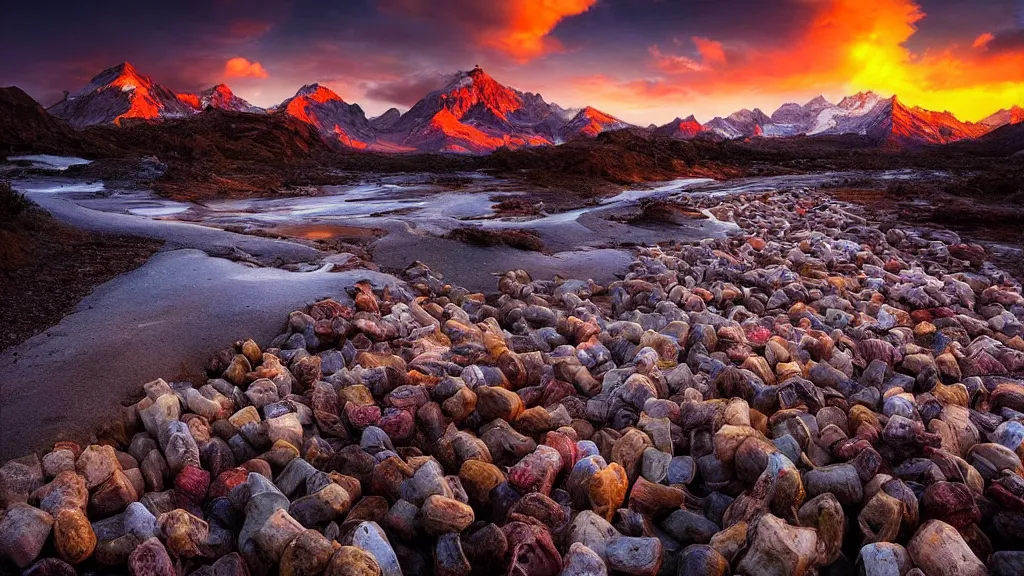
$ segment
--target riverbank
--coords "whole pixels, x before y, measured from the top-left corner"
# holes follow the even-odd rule
[[[68,290],[58,293],[68,307],[56,313],[29,298],[11,298],[7,313],[36,332],[53,324],[53,330],[5,352],[6,364],[21,364],[12,374],[30,383],[25,390],[74,379],[75,366],[86,357],[107,358],[117,370],[104,376],[105,388],[88,392],[108,404],[86,404],[89,413],[103,413],[102,407],[110,408],[111,391],[133,391],[142,379],[171,373],[173,378],[192,379],[201,374],[202,360],[217,342],[245,330],[268,338],[278,326],[280,314],[320,297],[339,294],[341,284],[357,282],[366,264],[383,270],[392,279],[418,260],[473,292],[492,293],[503,269],[525,269],[536,279],[580,278],[607,285],[623,277],[634,267],[637,247],[665,242],[700,242],[740,231],[731,210],[709,210],[706,206],[730,206],[736,196],[767,197],[798,186],[807,192],[851,177],[838,173],[718,181],[686,181],[622,193],[595,205],[567,212],[495,219],[489,194],[412,193],[374,186],[319,199],[306,197],[218,202],[199,205],[173,203],[138,192],[105,192],[99,184],[84,185],[68,179],[44,178],[19,184],[57,220],[82,229],[84,234],[126,234],[151,239],[140,243],[127,239],[125,248],[163,245],[164,252],[145,266],[115,279],[79,306],[80,312],[61,319],[92,286],[80,282],[83,292]],[[469,244],[444,237],[447,231],[469,225],[488,230],[528,229],[544,242],[548,254],[511,247]],[[307,236],[308,228],[329,229],[346,221],[345,234],[355,240],[354,230],[381,230],[362,238],[360,258],[336,253],[331,240],[262,236],[260,225],[278,231],[297,225],[297,236]],[[146,251],[136,258],[104,258],[115,248],[102,244],[89,245],[100,264],[124,266],[125,273],[145,261]],[[61,269],[35,271],[36,282],[75,274],[73,260]],[[871,205],[872,218],[888,227],[901,225],[899,214],[885,211]],[[913,172],[876,173],[880,182],[908,182],[922,176]],[[60,413],[40,434],[77,422],[81,414]],[[129,327],[126,334],[90,329],[90,322],[113,327],[104,317]],[[190,313],[180,315],[151,303],[170,302]],[[650,202],[678,207],[667,217],[662,209],[652,211]],[[10,434],[12,450],[25,445],[26,437]],[[175,346],[176,356],[166,354],[168,339],[189,343]],[[1000,263],[998,248],[987,251],[986,257]],[[832,188],[812,194],[834,196],[842,190]],[[89,271],[91,261],[87,255],[82,265]],[[267,296],[285,288],[292,293]],[[127,367],[119,357],[133,358]],[[342,276],[329,270],[349,270]]]
[[[280,330],[284,321],[282,314],[324,298],[344,298],[346,289],[362,279],[373,279],[378,287],[394,283],[395,278],[363,269],[338,274],[324,271],[300,273],[271,268],[256,268],[190,249],[177,249],[158,253],[141,266],[102,284],[48,330],[0,353],[0,372],[5,376],[0,392],[0,454],[5,459],[42,446],[48,438],[78,438],[120,413],[121,402],[140,393],[142,383],[159,377],[205,384],[205,366],[211,352],[243,335],[267,341]]]
[[[47,329],[72,311],[82,298],[104,283],[144,264],[161,247],[161,242],[117,233],[99,233],[84,231],[60,222],[33,204],[21,202],[4,182],[0,185],[0,303],[0,352]]]
[[[409,268],[394,284],[356,270],[330,285],[334,298],[279,315],[275,337],[250,313],[280,307],[279,295],[297,292],[286,279],[338,276],[259,269],[266,282],[251,292],[248,268],[190,251],[163,253],[149,263],[186,257],[200,266],[191,277],[223,283],[229,297],[208,310],[208,290],[169,300],[179,279],[159,275],[148,283],[169,293],[150,292],[142,278],[128,279],[110,299],[121,310],[134,298],[143,314],[68,317],[67,324],[117,336],[114,354],[98,358],[81,349],[57,358],[40,347],[37,364],[14,366],[16,383],[37,376],[14,401],[102,395],[95,385],[138,356],[122,349],[151,332],[177,347],[198,325],[133,325],[150,313],[157,321],[203,318],[223,347],[198,357],[169,346],[161,350],[164,362],[205,362],[205,373],[183,377],[170,368],[156,381],[143,374],[90,446],[62,442],[41,462],[33,455],[6,466],[7,494],[54,510],[77,531],[54,530],[59,559],[45,560],[52,571],[74,562],[81,570],[128,564],[138,573],[147,558],[183,558],[191,570],[262,573],[294,571],[349,554],[371,573],[468,573],[481,567],[509,573],[789,574],[793,565],[808,572],[853,573],[858,565],[970,576],[1009,576],[1024,558],[1022,470],[1024,394],[1024,300],[1019,282],[993,264],[987,251],[945,229],[893,223],[822,191],[800,188],[735,194],[695,193],[674,199],[686,210],[704,212],[739,228],[728,236],[641,247],[623,277],[605,284],[576,279],[550,281],[513,270],[497,279],[498,293],[476,294],[420,265]],[[51,554],[48,517],[21,506],[16,558],[24,565]],[[105,407],[66,403],[59,405],[67,422],[83,422]],[[42,375],[53,367],[74,364],[96,370],[64,383]],[[71,538],[93,538],[94,548],[68,555]],[[136,519],[162,528],[139,539]],[[21,436],[23,452],[36,442]]]

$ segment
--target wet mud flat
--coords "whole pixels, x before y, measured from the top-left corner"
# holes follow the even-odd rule
[[[160,242],[138,237],[124,235],[88,233],[63,225],[50,225],[44,227],[26,241],[23,247],[28,256],[10,269],[0,269],[0,350],[4,350],[46,329],[74,310],[83,297],[99,286],[146,263],[161,247]],[[10,241],[6,236],[1,241]]]
[[[480,290],[493,290],[496,274],[505,266],[526,267],[539,277],[584,276],[612,282],[632,261],[629,250],[593,248],[539,254],[507,247],[481,247],[439,237],[447,230],[468,224],[463,218],[491,216],[489,194],[463,195],[435,194],[393,183],[399,194],[377,196],[379,185],[353,187],[339,199],[307,198],[211,202],[209,206],[167,200],[141,190],[108,190],[102,182],[84,182],[49,174],[15,182],[15,187],[64,225],[90,234],[131,236],[162,250],[151,261],[120,259],[125,272],[73,306],[45,319],[10,308],[23,322],[35,318],[37,337],[3,351],[0,362],[11,378],[0,389],[0,415],[4,437],[0,444],[6,455],[47,435],[88,431],[115,409],[126,393],[137,393],[139,381],[173,372],[175,379],[192,379],[202,374],[202,360],[214,344],[243,329],[263,340],[279,327],[280,313],[325,297],[344,298],[345,287],[365,277],[390,278],[364,269],[340,274],[330,271],[367,265],[400,271],[419,258],[432,261],[440,270]],[[78,400],[74,405],[56,404],[40,416],[28,409],[42,389],[70,387]],[[337,253],[338,242],[373,248],[379,264]],[[539,223],[541,228],[561,223],[563,217]],[[88,256],[69,265],[87,265]],[[497,230],[513,224],[496,222]]]

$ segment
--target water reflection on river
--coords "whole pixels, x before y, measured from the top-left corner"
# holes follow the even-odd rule
[[[632,256],[629,246],[651,244],[669,240],[691,241],[728,234],[736,225],[711,218],[674,218],[667,222],[637,218],[641,202],[690,194],[755,194],[797,187],[814,187],[846,178],[910,179],[920,175],[912,170],[869,173],[827,173],[739,179],[722,183],[695,177],[635,188],[572,210],[528,216],[505,216],[494,212],[499,200],[517,195],[534,204],[544,196],[523,192],[513,182],[478,173],[457,175],[467,184],[455,191],[432,183],[429,175],[408,174],[381,176],[353,185],[320,187],[317,194],[259,198],[214,200],[194,203],[166,199],[144,190],[124,190],[58,177],[36,177],[16,182],[16,187],[36,198],[54,198],[75,205],[75,225],[84,226],[106,214],[102,228],[117,231],[120,221],[127,232],[167,239],[186,234],[190,240],[181,244],[202,249],[206,243],[217,243],[211,254],[224,252],[224,245],[240,246],[244,237],[233,233],[255,233],[291,239],[293,245],[260,243],[260,262],[274,261],[274,251],[288,250],[294,263],[296,242],[306,244],[317,257],[305,269],[319,268],[326,247],[321,241],[337,239],[368,245],[375,263],[387,269],[401,269],[419,259],[469,288],[494,289],[493,273],[520,267],[544,276],[568,274],[607,281],[624,272]],[[446,238],[451,231],[468,226],[496,230],[513,228],[531,230],[544,244],[544,254],[502,246],[475,246]],[[229,231],[218,237],[200,233],[196,229]],[[59,159],[47,159],[56,166],[67,164]],[[131,219],[112,221],[114,214]]]

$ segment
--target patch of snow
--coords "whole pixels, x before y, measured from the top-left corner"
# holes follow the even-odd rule
[[[8,157],[8,161],[25,161],[32,162],[32,168],[62,171],[67,170],[70,166],[88,164],[92,161],[80,158],[41,154],[36,155],[28,155],[12,156]]]
[[[179,214],[186,212],[190,209],[190,205],[181,203],[173,204],[136,207],[126,209],[129,214],[150,217],[156,217],[169,216]]]
[[[18,182],[14,188],[21,192],[29,192],[50,194],[53,193],[66,193],[70,194],[102,192],[106,186],[101,182],[90,183],[82,182],[74,182],[46,180],[28,180],[30,181]]]
[[[455,76],[446,86],[443,92],[448,92],[459,89],[471,87],[473,84],[473,78],[467,73],[462,72]]]
[[[768,124],[762,127],[764,137],[786,137],[795,135],[799,133],[799,128],[792,124]]]
[[[882,99],[879,95],[872,92],[856,94],[855,96],[846,98],[838,105],[845,110],[847,116],[853,117],[865,115],[875,108],[875,107]]]
[[[837,123],[835,117],[843,112],[838,108],[826,108],[821,111],[817,117],[815,125],[807,134],[811,135],[817,134],[836,128]]]
[[[568,121],[575,117],[578,114],[583,111],[583,108],[577,108],[573,108],[563,109],[559,108],[556,112],[562,119]]]

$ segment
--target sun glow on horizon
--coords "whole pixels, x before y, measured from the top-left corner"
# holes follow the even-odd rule
[[[889,0],[892,10],[880,13],[879,24],[880,30],[851,45],[846,68],[852,73],[847,86],[853,91],[872,90],[878,93],[895,94],[905,103],[936,111],[948,111],[967,121],[978,121],[998,110],[1024,103],[1024,52],[988,54],[984,50],[992,35],[988,34],[988,41],[969,43],[970,48],[951,46],[936,54],[930,51],[920,54],[912,53],[905,45],[917,31],[917,23],[926,16],[917,4],[909,0]]]
[[[746,108],[760,107],[768,114],[787,100],[802,103],[822,94],[840,97],[867,90],[888,97],[896,94],[903,103],[936,111],[948,111],[965,121],[978,121],[1001,109],[1024,104],[1024,47],[995,49],[996,34],[966,32],[954,42],[914,52],[908,45],[926,14],[917,0],[827,0],[810,6],[816,12],[807,27],[792,42],[772,47],[753,47],[740,40],[694,36],[690,43],[677,41],[676,54],[664,45],[652,44],[648,49],[647,69],[651,75],[632,79],[601,72],[575,78],[574,100],[586,98],[624,117],[652,116],[654,110],[677,111],[667,118],[649,120],[659,123],[673,117],[696,113],[706,121],[713,115],[729,115],[738,100]]]

